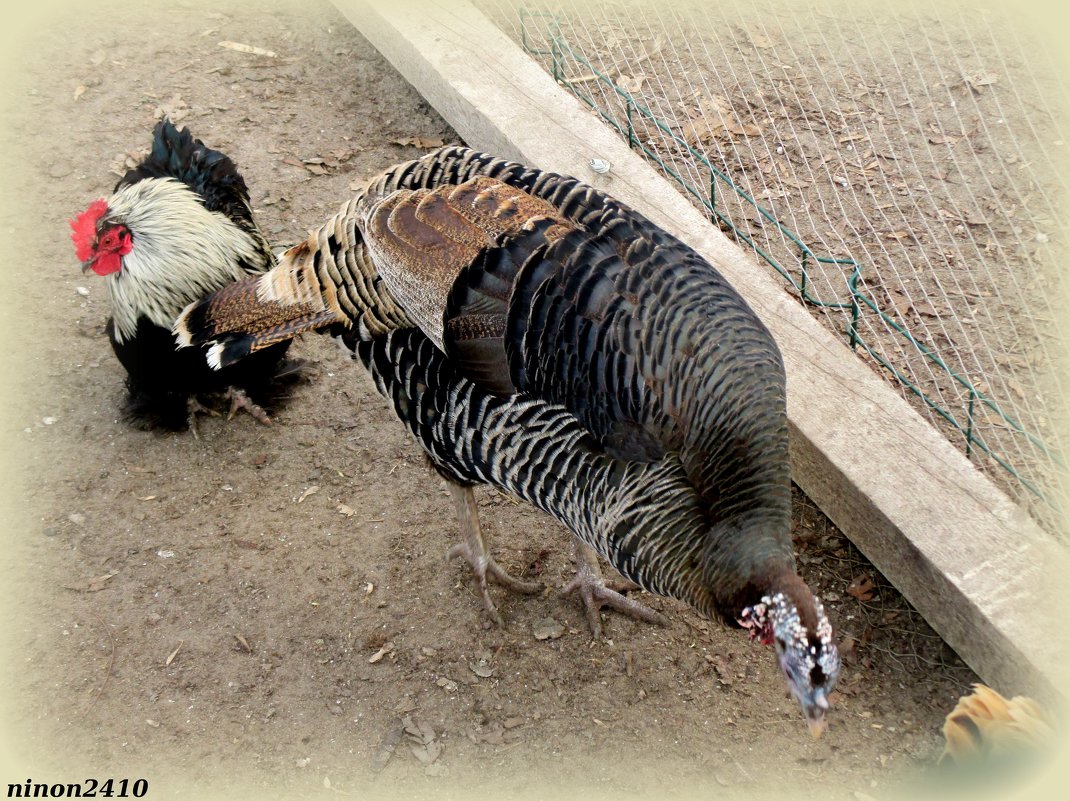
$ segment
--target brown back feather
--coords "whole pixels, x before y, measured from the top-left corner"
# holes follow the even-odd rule
[[[458,185],[444,185],[432,190],[399,190],[372,203],[365,214],[365,240],[377,269],[396,300],[419,326],[439,347],[443,348],[443,318],[449,293],[458,275],[469,266],[482,250],[492,246],[502,238],[518,233],[538,221],[549,218],[567,230],[573,228],[550,204],[523,191],[491,178],[480,176]]]

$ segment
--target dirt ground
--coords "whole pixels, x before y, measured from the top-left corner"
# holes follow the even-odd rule
[[[845,668],[826,737],[812,741],[780,678],[771,652],[673,602],[644,597],[672,621],[662,629],[606,614],[606,641],[591,642],[578,602],[553,592],[525,599],[495,592],[506,628],[486,622],[465,565],[444,563],[444,552],[459,534],[446,490],[361,371],[325,339],[308,338],[295,346],[311,368],[270,428],[243,417],[202,422],[201,436],[137,432],[117,419],[123,376],[102,331],[108,305],[100,279],[81,275],[68,238],[67,219],[111,189],[125,158],[147,147],[155,120],[163,111],[236,159],[249,183],[258,219],[272,241],[287,245],[334,212],[356,184],[388,165],[456,135],[331,6],[325,3],[262,7],[198,2],[47,8],[12,29],[3,113],[6,210],[1,224],[11,244],[3,273],[8,398],[3,419],[8,559],[2,577],[7,609],[3,703],[10,760],[0,783],[145,777],[152,798],[357,796],[470,797],[483,790],[510,797],[587,794],[619,796],[882,798],[930,773],[942,746],[940,724],[974,677],[812,505],[799,495],[795,525],[803,574],[823,599],[844,646]],[[491,491],[478,493],[492,547],[508,569],[560,587],[573,573],[569,535],[545,516]],[[271,50],[275,57],[220,47],[225,40]]]

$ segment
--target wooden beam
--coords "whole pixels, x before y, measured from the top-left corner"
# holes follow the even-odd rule
[[[819,323],[746,253],[720,233],[687,199],[471,5],[459,0],[335,0],[337,6],[472,147],[584,180],[626,202],[696,249],[740,291],[776,337],[787,364],[793,476],[800,486],[986,682],[1006,693],[1030,692],[1047,698],[1064,685],[1062,626],[1052,619],[1064,604],[1051,579],[1066,575],[1066,553],[870,368]],[[611,170],[602,176],[589,167],[593,158],[609,161]]]

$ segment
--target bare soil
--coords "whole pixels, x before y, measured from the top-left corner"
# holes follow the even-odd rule
[[[332,7],[324,2],[257,7],[198,1],[42,9],[12,28],[3,117],[6,212],[0,223],[11,246],[3,270],[9,399],[3,408],[9,561],[0,580],[9,606],[3,696],[11,765],[0,783],[145,777],[153,799],[245,794],[271,798],[403,793],[406,797],[543,796],[560,792],[672,797],[878,797],[929,772],[942,746],[939,726],[973,676],[808,500],[798,495],[795,525],[802,571],[824,600],[843,643],[846,666],[826,737],[814,742],[783,686],[771,652],[671,601],[643,596],[672,621],[662,629],[606,613],[604,641],[591,641],[578,602],[555,592],[574,572],[568,533],[535,510],[489,490],[478,493],[485,526],[500,561],[515,574],[540,579],[551,588],[540,598],[494,593],[507,625],[499,630],[485,619],[466,566],[443,560],[459,533],[447,492],[359,368],[325,338],[307,338],[294,348],[311,366],[269,428],[247,417],[207,419],[199,436],[136,431],[118,419],[123,377],[102,330],[109,308],[100,280],[78,272],[65,221],[111,189],[125,161],[147,147],[155,120],[164,112],[237,160],[249,184],[258,218],[271,241],[288,245],[331,214],[358,184],[380,169],[457,136]],[[229,50],[224,40],[264,48],[276,56]]]

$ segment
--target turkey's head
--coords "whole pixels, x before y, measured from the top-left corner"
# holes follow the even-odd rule
[[[75,246],[77,258],[83,263],[83,272],[91,269],[97,274],[103,276],[120,271],[122,264],[122,258],[132,250],[133,238],[129,229],[122,223],[109,221],[108,216],[109,207],[106,201],[102,199],[92,202],[84,212],[70,221],[71,238]]]
[[[821,604],[816,598],[812,598],[816,623],[811,630],[803,624],[798,608],[786,594],[779,593],[763,597],[760,602],[741,611],[739,624],[750,631],[751,638],[775,647],[779,666],[786,678],[790,692],[800,704],[813,737],[820,737],[826,725],[825,715],[829,707],[829,695],[837,684],[840,668],[838,650],[833,640],[832,629]]]

